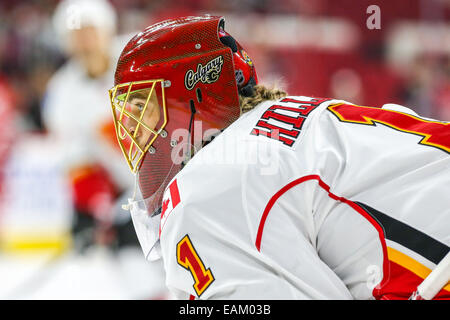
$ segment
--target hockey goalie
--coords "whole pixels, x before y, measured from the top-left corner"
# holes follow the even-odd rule
[[[145,257],[150,260],[163,258],[169,289],[181,299],[408,299],[448,254],[450,241],[450,123],[421,117],[408,108],[392,104],[381,106],[361,106],[345,101],[328,98],[297,96],[259,84],[253,61],[237,41],[226,32],[223,18],[206,15],[169,20],[150,26],[131,39],[120,56],[115,73],[115,85],[109,92],[118,142],[137,183],[135,195],[128,204]],[[450,299],[450,286],[440,272],[438,289],[422,298]]]

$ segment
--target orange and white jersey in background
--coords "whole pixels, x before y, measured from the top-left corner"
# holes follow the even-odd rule
[[[296,96],[263,103],[244,115],[199,152],[170,183],[165,193],[160,228],[160,245],[154,246],[164,260],[168,287],[180,298],[221,299],[407,299],[450,249],[450,124],[420,117],[406,107],[386,104],[383,108],[357,106],[344,101]],[[450,298],[450,289],[448,284],[435,298]],[[143,244],[144,251],[149,251],[152,246]]]
[[[44,125],[49,134],[59,139],[64,145],[64,162],[67,169],[71,171],[75,168],[81,168],[78,172],[82,172],[82,168],[94,163],[102,165],[109,174],[119,189],[126,189],[133,185],[133,180],[130,176],[128,166],[124,163],[122,154],[118,145],[114,127],[111,116],[111,110],[107,90],[113,86],[113,76],[114,72],[113,65],[101,76],[97,78],[91,78],[81,63],[72,57],[53,75],[48,84],[46,95],[43,102],[42,114]],[[123,47],[124,38],[118,36],[111,49],[111,60],[116,59],[120,53],[119,48]]]

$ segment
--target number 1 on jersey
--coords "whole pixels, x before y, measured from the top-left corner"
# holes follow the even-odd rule
[[[194,284],[193,286],[198,296],[200,296],[209,286],[214,280],[214,278],[210,269],[206,269],[204,265],[193,246],[191,241],[188,235],[185,235],[181,241],[177,245],[177,261],[179,265],[190,272],[194,279]]]

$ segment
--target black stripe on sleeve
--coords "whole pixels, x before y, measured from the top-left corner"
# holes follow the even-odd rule
[[[408,225],[385,214],[365,204],[358,202],[354,202],[369,214],[381,225],[384,230],[386,239],[393,241],[419,254],[435,264],[438,264],[450,250],[450,248],[444,244],[424,233]]]

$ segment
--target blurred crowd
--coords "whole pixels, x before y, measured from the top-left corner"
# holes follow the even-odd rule
[[[294,47],[271,39],[255,44],[254,56],[261,74],[269,72],[283,77],[288,89],[296,94],[313,94],[323,96],[335,96],[343,88],[336,88],[342,79],[354,90],[360,91],[358,103],[373,105],[387,101],[394,101],[415,108],[425,116],[450,119],[449,94],[449,33],[450,5],[448,0],[411,0],[405,5],[405,1],[385,1],[317,0],[313,1],[299,0],[256,0],[234,1],[199,0],[180,1],[146,0],[111,0],[118,13],[118,33],[122,34],[137,31],[154,22],[171,17],[202,13],[220,14],[232,16],[233,20],[244,20],[251,15],[252,26],[245,25],[245,29],[237,30],[237,38],[245,38],[272,16],[283,19],[320,19],[332,23],[338,18],[352,25],[357,31],[356,39],[347,50],[337,50],[330,52],[320,46],[308,45]],[[5,0],[0,2],[0,73],[2,86],[15,95],[15,108],[22,114],[26,129],[44,130],[40,117],[40,104],[45,93],[47,81],[51,75],[65,60],[64,54],[60,51],[50,19],[59,0],[19,1]],[[408,22],[414,25],[431,25],[428,33],[420,34],[411,27],[411,33],[418,37],[417,41],[422,44],[434,36],[435,43],[421,50],[409,61],[407,67],[399,71],[389,65],[390,36],[400,22]],[[373,4],[379,4],[381,16],[381,29],[372,31],[366,27],[366,8]],[[437,35],[433,31],[433,25],[440,30],[444,24],[444,30]],[[294,35],[301,36],[303,30],[294,30]],[[339,72],[335,69],[344,69],[351,72]],[[410,49],[409,43],[405,43],[406,50]],[[394,45],[401,45],[400,38]]]
[[[108,4],[96,9],[98,14],[86,16],[86,22],[109,31],[94,34],[90,28],[85,32],[75,26],[81,21],[70,21],[81,7],[62,6],[59,0],[12,1],[1,0],[0,8],[0,168],[0,249],[5,251],[56,246],[61,251],[69,245],[82,251],[94,245],[116,250],[126,247],[139,248],[131,221],[120,207],[133,187],[134,182],[115,147],[107,91],[112,85],[115,62],[125,43],[136,33],[151,24],[167,18],[208,13],[225,16],[227,29],[245,48],[255,63],[261,82],[280,86],[291,94],[336,98],[363,105],[374,106],[390,103],[405,105],[425,117],[450,121],[450,0],[373,1],[363,0],[233,0],[229,1],[207,0],[103,0],[83,2]],[[11,240],[10,229],[23,230],[15,233],[23,234],[47,224],[45,217],[57,222],[54,238],[62,238],[61,233],[68,232],[69,244],[47,239],[39,245],[29,236],[21,236],[18,244]],[[372,13],[366,10],[371,4],[379,7],[379,28],[370,29],[366,21]],[[69,36],[61,30],[68,27],[77,31]],[[48,173],[61,172],[58,178]],[[42,232],[49,235],[48,224]],[[153,296],[164,296],[159,290]],[[26,227],[20,228],[24,220]]]

